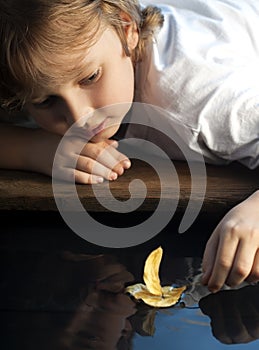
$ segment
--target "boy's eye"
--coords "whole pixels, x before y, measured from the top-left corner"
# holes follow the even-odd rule
[[[56,96],[51,96],[47,97],[45,100],[38,102],[33,102],[32,105],[36,108],[48,108],[55,102],[56,98]]]
[[[101,68],[98,68],[95,72],[86,78],[85,78],[81,80],[80,79],[79,85],[90,85],[98,80],[101,74]]]

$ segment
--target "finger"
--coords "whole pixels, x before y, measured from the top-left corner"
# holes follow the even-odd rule
[[[126,270],[123,271],[97,283],[97,284],[96,288],[99,290],[104,290],[116,293],[123,291],[124,287],[126,282],[133,281],[134,279],[132,274]]]
[[[100,307],[102,309],[111,311],[111,314],[116,315],[129,316],[135,313],[135,303],[128,295],[121,293],[108,293],[105,291],[100,291],[99,296],[98,304]]]
[[[202,284],[207,285],[211,275],[215,261],[216,257],[216,253],[218,248],[219,240],[217,233],[217,229],[216,229],[208,241],[204,252],[202,264],[203,275],[202,278]]]
[[[106,141],[107,145],[111,146],[117,149],[119,145],[118,141],[114,140],[107,139],[109,140]]]
[[[253,242],[245,240],[241,240],[243,241],[239,241],[239,242],[235,256],[234,262],[229,275],[226,280],[226,284],[232,287],[236,286],[242,283],[249,275],[251,271],[254,261],[254,259],[256,252],[254,252]]]
[[[129,168],[131,164],[130,161],[127,156],[126,156],[113,147],[108,146],[99,152],[98,151],[98,150],[95,151],[94,158],[99,162],[111,169],[119,175],[123,174],[124,170]]]
[[[207,298],[204,303],[208,303],[206,311],[211,320],[211,324],[212,332],[215,338],[216,338],[220,341],[225,344],[229,344],[233,343],[231,338],[226,331],[226,318],[224,312],[225,310],[218,298],[219,294],[211,295],[211,294],[208,296],[204,298]]]
[[[225,331],[232,340],[232,344],[246,343],[252,340],[245,325],[243,321],[242,314],[242,306],[237,301],[238,291],[226,291],[230,296],[222,305],[225,311],[225,319],[228,320],[225,325]]]
[[[88,157],[80,156],[79,155],[77,162],[77,168],[80,172],[84,172],[90,175],[97,176],[112,181],[117,179],[118,175],[117,173],[113,172],[113,171],[97,161]],[[95,182],[89,182],[92,183],[97,183]],[[92,178],[95,179],[95,177]]]
[[[106,144],[108,143],[106,142],[96,144],[92,143],[88,143],[84,148],[81,154],[86,155],[91,158],[97,160],[97,162],[102,164],[119,175],[123,175],[124,169],[128,169],[130,166],[130,162],[128,158],[128,157],[117,151],[115,147],[112,147]]]
[[[258,310],[256,310],[254,303],[248,302],[245,307],[246,309],[243,318],[244,325],[246,326],[247,330],[250,335],[252,339],[259,339],[259,315]]]
[[[98,276],[98,280],[104,280],[114,275],[121,273],[122,271],[126,271],[125,267],[122,265],[118,263],[109,263],[103,266],[102,265],[102,270],[101,270],[99,275]]]
[[[114,148],[111,148],[109,151],[110,153],[114,158],[117,163],[113,169],[115,171],[119,170],[116,168],[122,167],[124,169],[129,169],[131,165],[131,163],[128,157]]]
[[[208,287],[210,291],[215,292],[221,289],[225,282],[229,274],[234,261],[237,248],[238,244],[238,239],[234,236],[230,233],[226,234],[222,237],[221,235],[219,242],[217,253],[211,276],[208,282]]]
[[[256,252],[252,268],[249,275],[247,279],[247,281],[251,283],[259,281],[259,249],[257,249],[257,252]]]
[[[74,182],[82,184],[96,184],[101,183],[105,180],[102,177],[86,173],[87,172],[82,172],[76,169],[70,168],[64,168],[60,169],[59,174],[54,178],[64,181],[66,181],[74,183]]]
[[[71,169],[71,173],[73,173],[73,177],[75,182],[79,184],[99,184],[104,182],[104,178],[101,176],[91,174],[80,171],[76,169],[76,170]]]

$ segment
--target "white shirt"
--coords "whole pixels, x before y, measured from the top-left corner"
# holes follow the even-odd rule
[[[167,0],[167,5],[160,5],[165,19],[164,25],[157,35],[151,50],[142,62],[137,65],[136,74],[136,101],[158,106],[168,111],[169,118],[165,118],[166,128],[172,135],[172,140],[176,129],[185,144],[195,153],[201,153],[207,162],[215,164],[222,164],[237,160],[253,169],[259,165],[259,0]],[[181,154],[170,146],[168,153],[171,158],[182,159]],[[139,131],[130,126],[126,134],[129,137],[141,136]],[[148,122],[150,126],[159,128],[161,120],[151,117]],[[144,137],[152,141],[152,132],[144,131]],[[152,3],[157,6],[158,1]]]

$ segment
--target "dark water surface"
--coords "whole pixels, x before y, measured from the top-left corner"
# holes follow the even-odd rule
[[[179,235],[173,223],[166,230],[154,239],[140,246],[126,249],[107,249],[90,245],[60,225],[55,224],[44,217],[38,218],[36,224],[18,216],[12,220],[8,219],[0,235],[1,241],[0,269],[1,273],[0,290],[0,312],[1,322],[0,333],[2,350],[24,349],[51,350],[72,350],[95,349],[100,350],[125,349],[144,350],[177,349],[243,349],[259,349],[259,285],[245,286],[237,290],[226,289],[211,295],[208,290],[199,283],[201,258],[205,243],[214,223],[202,220],[184,235]],[[188,289],[178,304],[171,308],[157,309],[135,301],[124,293],[124,287],[133,283],[142,282],[143,266],[148,254],[160,245],[164,248],[164,253],[160,269],[161,285],[187,285]]]

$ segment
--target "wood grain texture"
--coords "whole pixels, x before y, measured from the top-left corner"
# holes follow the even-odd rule
[[[10,171],[0,170],[0,210],[11,210],[56,211],[57,209],[53,195],[51,179],[48,177],[34,173],[17,171]],[[225,167],[207,166],[207,188],[202,210],[212,214],[215,212],[224,212],[244,199],[258,189],[258,180],[259,170],[249,170],[239,164],[233,164]],[[132,167],[122,176],[116,181],[109,183],[110,189],[112,193],[117,200],[124,201],[130,198],[129,185],[133,179],[141,179],[145,184],[147,188],[147,195],[144,197],[140,190],[134,196],[144,201],[138,210],[143,211],[152,211],[157,207],[161,193],[161,188],[159,178],[155,171],[147,164],[141,161],[136,160],[132,162]],[[173,177],[167,176],[164,185],[164,199],[167,207],[171,206],[173,200],[179,200],[177,209],[180,213],[184,211],[188,203],[191,190],[191,179],[189,169],[187,164],[183,162],[174,162],[175,167],[178,175],[178,179]],[[77,185],[77,191],[81,202],[87,211],[98,212],[107,212],[106,208],[99,204],[93,191],[92,186],[88,185]],[[67,183],[62,183],[60,191],[64,208],[69,210],[70,202],[70,198],[69,187]],[[107,183],[103,184],[95,185],[94,188],[99,197],[107,204],[113,201],[106,193]],[[160,168],[161,172],[167,175],[167,169],[166,164],[162,162]],[[199,174],[197,174],[197,196],[193,199],[199,201]],[[178,195],[177,188],[178,180],[180,187],[180,195]],[[174,193],[170,193],[172,188]]]

